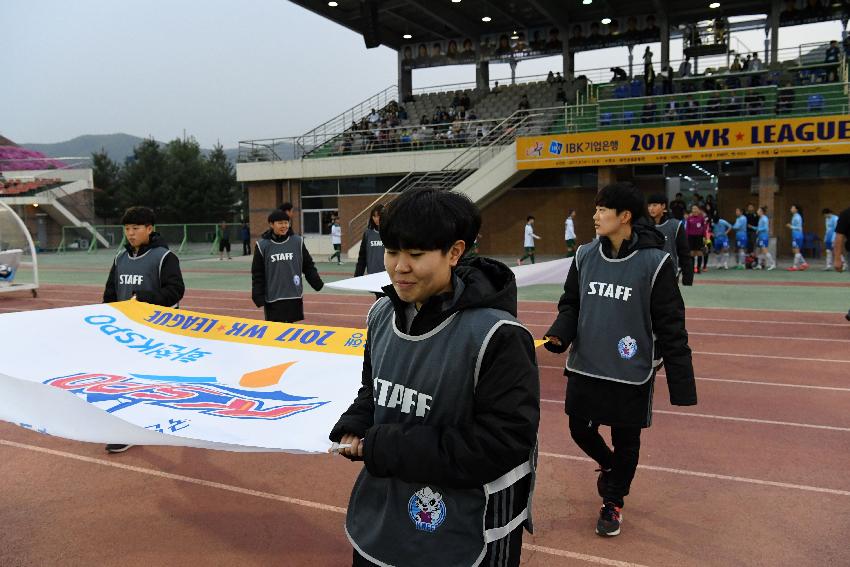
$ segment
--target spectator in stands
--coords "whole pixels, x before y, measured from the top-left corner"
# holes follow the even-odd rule
[[[562,86],[558,85],[556,94],[556,98],[557,102],[562,103],[566,103],[567,98],[566,94]]]
[[[546,81],[549,84],[554,84],[555,82],[555,78],[554,73],[550,70],[548,73]]]
[[[692,72],[691,68],[690,57],[686,56],[684,60],[680,63],[679,67],[678,72],[679,77],[687,77],[691,76]]]
[[[700,107],[699,102],[695,99],[693,95],[689,95],[686,100],[680,103],[680,109],[681,120],[686,123],[691,123],[691,124],[699,122],[700,118]]]
[[[757,51],[752,54],[752,60],[750,61],[749,68],[752,71],[761,71],[763,68],[763,62],[759,58]]]
[[[446,57],[452,60],[458,58],[458,51],[457,44],[456,40],[449,40],[447,50]]]
[[[728,117],[737,117],[741,115],[743,108],[743,99],[737,91],[732,91],[729,98],[726,100],[725,107],[725,115]]]
[[[508,36],[504,34],[499,37],[499,43],[495,55],[500,56],[509,55],[511,52],[511,48]]]
[[[649,99],[644,105],[642,111],[642,123],[648,124],[650,123],[654,123],[656,119],[657,109],[657,105],[654,99]]]
[[[549,38],[546,44],[546,48],[549,50],[559,50],[563,49],[563,44],[559,37],[559,30],[556,26],[550,29]]]
[[[381,120],[380,116],[374,108],[372,108],[370,113],[368,116],[368,122],[371,124],[377,124]]]
[[[471,39],[468,38],[463,41],[463,50],[461,53],[461,57],[466,58],[470,57],[474,57],[475,53]]]
[[[669,100],[664,103],[664,107],[663,122],[672,122],[676,121],[678,117],[677,108],[677,103],[673,100]]]
[[[495,81],[494,85],[491,90],[492,95],[493,94],[497,94],[502,91],[498,81]]]
[[[711,121],[717,120],[723,116],[723,111],[721,108],[722,100],[719,92],[713,91],[706,101],[706,107],[705,118]]]
[[[451,103],[451,107],[456,108],[461,106],[460,96],[460,91],[456,91],[454,95]]]
[[[745,59],[742,63],[741,68],[742,71],[747,71],[751,70],[751,55],[749,54],[748,53]]]
[[[460,105],[465,109],[469,110],[471,107],[471,101],[467,93],[463,93],[460,98]]]
[[[764,96],[757,92],[749,91],[745,98],[746,109],[748,117],[754,117],[762,115],[765,111],[764,106]]]
[[[668,95],[673,93],[673,70],[669,65],[662,69],[662,94]]]
[[[730,72],[738,72],[742,71],[742,67],[739,54],[735,54],[734,59],[732,63],[729,68]]]
[[[556,76],[555,79],[556,83],[565,83],[565,79],[562,76],[560,71],[558,72],[556,72]]]
[[[831,40],[827,49],[826,50],[824,63],[838,63],[840,55],[840,50],[838,46],[838,42],[835,40]]]
[[[646,90],[645,95],[651,95],[653,91],[655,76],[654,68],[652,62],[653,54],[649,46],[647,46],[643,55],[644,69],[644,80]]]
[[[526,94],[522,94],[518,103],[517,108],[519,110],[527,110],[531,107]]]
[[[777,100],[777,114],[788,114],[792,112],[795,95],[794,90],[789,83],[786,82],[778,91]]]
[[[611,82],[627,81],[628,77],[627,73],[620,67],[613,67],[609,70],[613,73],[611,80]]]

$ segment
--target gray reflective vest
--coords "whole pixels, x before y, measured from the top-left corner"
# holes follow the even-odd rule
[[[679,265],[678,252],[676,244],[678,233],[682,228],[681,222],[673,218],[668,218],[666,221],[655,226],[656,229],[663,234],[665,238],[664,251],[670,254],[675,268],[679,270]]]
[[[643,384],[652,377],[654,369],[661,362],[654,357],[656,352],[650,308],[651,293],[659,270],[669,254],[659,249],[640,249],[621,259],[609,259],[602,254],[601,242],[598,238],[592,242],[579,247],[575,259],[580,288],[580,305],[576,338],[572,343],[566,369],[591,377],[633,384]]]
[[[530,519],[531,490],[522,512],[513,517],[514,483],[534,473],[532,454],[529,460],[486,485],[462,489],[425,482],[407,482],[391,477],[375,477],[363,468],[353,488],[346,517],[346,533],[353,546],[362,556],[379,565],[418,567],[478,565],[485,555],[488,543],[501,539]],[[421,336],[406,335],[396,327],[393,306],[387,297],[373,304],[367,319],[374,391],[374,423],[405,423],[438,426],[451,426],[472,421],[478,373],[490,337],[502,325],[521,325],[506,312],[493,309],[471,309],[455,313],[433,330]]]
[[[385,272],[384,257],[384,248],[379,231],[369,227],[366,231],[367,259],[367,273],[371,274]]]
[[[162,264],[166,256],[171,252],[165,247],[154,247],[140,255],[132,256],[124,249],[115,258],[114,284],[118,301],[130,300],[136,291],[158,292],[161,288],[160,273]]]
[[[266,288],[265,301],[267,303],[288,299],[297,299],[303,297],[303,284],[302,280],[303,262],[302,250],[303,244],[302,236],[292,235],[280,243],[269,239],[262,238],[257,242],[257,246],[264,259]]]

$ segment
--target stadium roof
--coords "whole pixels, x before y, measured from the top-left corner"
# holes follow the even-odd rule
[[[670,25],[682,24],[722,17],[764,14],[769,2],[748,0],[719,0],[720,8],[709,9],[710,0],[685,1],[665,0],[595,0],[587,6],[580,0],[341,0],[332,3],[326,0],[291,0],[292,2],[358,33],[369,34],[371,25],[380,43],[395,49],[412,42],[436,41],[460,37],[477,37],[484,34],[510,32],[515,29],[556,26],[567,27],[570,23],[599,21],[603,18],[647,14],[666,14]],[[370,17],[368,7],[375,4],[374,19]],[[412,35],[412,39],[403,38],[404,33]],[[489,22],[482,21],[483,16],[491,18]]]

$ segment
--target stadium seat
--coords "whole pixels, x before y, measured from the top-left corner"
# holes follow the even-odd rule
[[[599,113],[599,123],[600,127],[606,127],[611,126],[613,115],[609,111],[605,113]]]
[[[808,108],[809,112],[815,112],[824,110],[824,99],[823,95],[819,94],[813,94],[808,96]]]
[[[635,112],[630,110],[625,110],[623,114],[622,120],[624,125],[630,125],[634,123],[635,116]]]

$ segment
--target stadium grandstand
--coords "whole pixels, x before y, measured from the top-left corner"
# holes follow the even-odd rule
[[[850,42],[848,34],[780,49],[778,35],[791,26],[827,21],[848,21],[849,3],[720,1],[693,3],[647,0],[594,2],[539,0],[513,4],[502,0],[329,2],[316,0],[292,0],[296,4],[363,35],[367,47],[388,46],[398,52],[398,81],[300,136],[241,141],[237,177],[249,191],[251,234],[263,232],[268,211],[284,200],[294,203],[294,226],[309,237],[328,234],[331,214],[338,211],[344,226],[343,250],[354,255],[371,207],[413,187],[426,185],[464,192],[482,207],[484,221],[480,251],[492,255],[513,255],[520,249],[523,223],[529,213],[537,218],[536,231],[561,232],[567,210],[576,209],[581,219],[591,217],[595,191],[614,180],[633,180],[647,193],[683,194],[688,202],[711,196],[725,219],[748,204],[767,206],[771,219],[771,247],[783,253],[790,249],[790,237],[784,229],[792,202],[811,212],[846,207],[850,174],[850,93],[847,64]],[[475,65],[475,82],[413,89],[414,70],[459,64]],[[576,69],[575,54],[622,47],[622,63],[612,68]],[[563,65],[547,75],[517,76],[516,69],[522,61],[560,55]],[[765,44],[758,52],[746,49],[736,36],[747,30],[764,30]],[[489,66],[507,62],[511,77],[491,80]],[[537,253],[562,254],[562,241],[546,239]],[[592,226],[587,221],[577,226],[579,240],[592,238]],[[318,239],[316,252],[327,253],[328,239]]]
[[[19,146],[7,138],[0,136],[0,200],[10,207],[24,222],[39,250],[51,250],[66,246],[87,248],[93,243],[100,246],[109,246],[110,242],[94,228],[94,191],[93,176],[89,158],[52,158],[33,150]],[[70,236],[74,242],[62,242]]]

